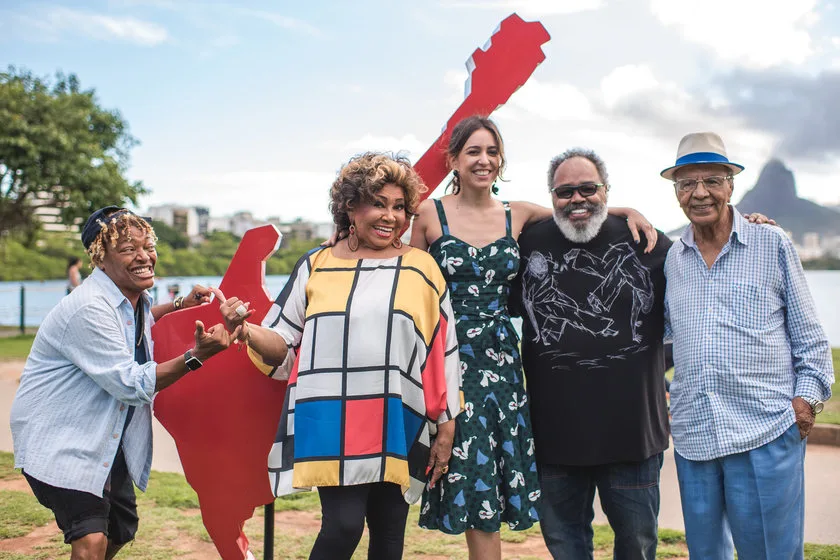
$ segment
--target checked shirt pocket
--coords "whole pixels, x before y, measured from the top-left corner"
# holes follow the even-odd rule
[[[758,285],[743,283],[735,283],[728,287],[723,299],[726,306],[726,317],[735,326],[748,329],[764,329],[768,322],[765,291]]]

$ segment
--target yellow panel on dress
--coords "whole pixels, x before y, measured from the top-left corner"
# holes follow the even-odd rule
[[[428,283],[426,279],[416,271],[405,268],[401,271],[396,293],[394,309],[407,313],[413,319],[427,346],[429,345],[440,318],[439,296]]]
[[[408,466],[406,460],[388,456],[386,457],[384,479],[385,481],[394,483],[404,487],[408,487],[410,483],[410,478],[408,472]]]
[[[317,461],[295,462],[293,470],[293,478],[292,485],[296,488],[305,488],[321,486],[339,486],[339,460],[328,460],[326,461]]]
[[[308,303],[306,311],[307,318],[324,313],[342,313],[346,312],[348,301],[356,272],[354,269],[356,261],[339,259],[327,255],[322,257],[321,254],[329,252],[329,248],[319,252],[313,263],[313,271],[318,268],[318,273],[310,276],[306,286],[306,291]],[[335,268],[346,270],[331,270]]]

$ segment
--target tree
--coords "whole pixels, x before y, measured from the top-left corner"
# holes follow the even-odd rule
[[[174,249],[183,249],[189,247],[190,243],[190,239],[179,231],[165,223],[157,220],[151,220],[150,224],[153,228],[158,239],[158,241],[166,243]]]
[[[61,221],[69,225],[100,207],[113,204],[136,203],[137,196],[146,192],[141,182],[131,182],[124,176],[129,163],[129,150],[138,143],[128,132],[128,126],[118,111],[105,109],[99,106],[93,90],[82,90],[76,76],[57,73],[54,84],[10,66],[7,72],[0,72],[0,234],[21,233],[28,244],[33,243],[40,224],[34,212],[35,202],[46,203],[61,208]]]

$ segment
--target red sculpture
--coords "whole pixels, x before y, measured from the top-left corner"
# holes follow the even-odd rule
[[[503,21],[491,37],[489,46],[486,50],[476,49],[466,64],[470,74],[466,87],[466,97],[450,118],[440,136],[416,163],[414,167],[429,189],[422,197],[427,198],[449,173],[445,154],[452,130],[460,120],[473,115],[489,115],[505,103],[515,91],[525,83],[545,57],[540,46],[551,39],[541,22],[524,22],[517,14],[512,14]]]
[[[245,521],[252,516],[255,508],[273,501],[267,471],[267,457],[273,442],[280,417],[287,383],[268,378],[254,366],[244,350],[229,349],[211,359],[200,369],[189,374],[155,396],[154,414],[174,438],[187,481],[198,494],[204,524],[223,559],[243,559],[247,556],[248,542],[242,530]],[[253,229],[246,233],[219,287],[224,293],[233,294],[250,303],[255,314],[249,320],[259,325],[274,300],[264,286],[265,262],[278,247],[281,237],[275,226],[268,225]],[[155,360],[161,362],[179,356],[194,345],[193,331],[196,319],[210,326],[221,321],[218,301],[170,313],[153,325],[152,334],[155,343]]]

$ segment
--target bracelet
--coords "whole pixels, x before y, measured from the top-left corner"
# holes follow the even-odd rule
[[[179,310],[183,307],[184,297],[182,296],[178,296],[173,302],[174,308],[175,310]]]
[[[246,322],[242,323],[244,329],[246,329],[246,331],[242,341],[236,341],[239,342],[237,351],[241,351],[243,346],[250,348],[250,325]]]

